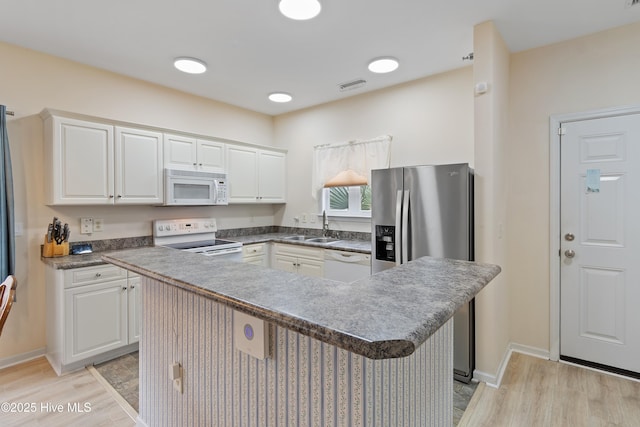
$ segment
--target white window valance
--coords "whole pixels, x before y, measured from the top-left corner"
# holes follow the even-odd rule
[[[339,144],[327,144],[314,147],[312,179],[312,194],[315,199],[320,189],[326,186],[345,185],[351,181],[354,185],[368,183],[370,179],[371,170],[390,167],[390,145],[392,138],[389,134],[368,140],[357,140]]]

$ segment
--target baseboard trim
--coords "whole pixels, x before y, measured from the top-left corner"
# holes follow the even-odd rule
[[[510,343],[510,350],[520,353],[547,360],[550,360],[550,351],[534,347],[524,345],[516,343]]]
[[[29,361],[45,355],[46,351],[46,347],[42,347],[32,351],[8,357],[0,359],[0,369],[3,369],[9,367]]]
[[[105,389],[114,399],[118,404],[127,414],[131,419],[132,421],[136,422],[138,415],[137,411],[123,398],[103,376],[96,370],[94,366],[91,365],[86,367],[88,371]]]
[[[478,370],[474,370],[473,378],[484,383],[488,386],[494,388],[499,388],[510,359],[513,352],[516,352],[526,354],[535,357],[548,360],[550,359],[550,351],[511,342],[506,349],[498,369],[497,374],[491,374]]]

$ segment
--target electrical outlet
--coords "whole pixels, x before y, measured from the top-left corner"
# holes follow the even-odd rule
[[[302,223],[307,223],[308,219],[308,217],[307,213],[302,213],[301,218]]]
[[[93,232],[93,219],[91,218],[81,218],[80,221],[80,234],[92,234]]]
[[[182,366],[178,363],[174,363],[169,366],[169,376],[172,381],[174,390],[182,394],[183,392],[183,370]]]
[[[104,220],[101,218],[97,219],[93,219],[93,231],[96,232],[100,232],[104,231]]]

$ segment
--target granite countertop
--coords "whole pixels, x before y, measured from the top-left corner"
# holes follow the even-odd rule
[[[41,257],[42,262],[56,269],[70,269],[86,267],[105,264],[101,256],[116,250],[125,248],[142,247],[147,247],[151,246],[151,236],[147,237],[126,239],[125,247],[119,246],[123,244],[122,239],[111,241],[104,247],[98,247],[94,253],[50,258]],[[291,240],[284,239],[291,233],[266,233],[259,234],[225,237],[220,237],[225,239],[240,242],[244,245],[259,243],[273,242],[338,250],[352,252],[367,253],[371,253],[371,242],[362,240],[342,239],[336,242],[330,243],[322,243]]]
[[[225,237],[225,239],[231,240],[243,243],[243,245],[268,242],[283,243],[295,245],[315,247],[326,249],[332,249],[351,252],[367,253],[371,254],[371,240],[365,240],[341,239],[335,242],[329,243],[321,243],[287,239],[285,238],[292,235],[288,233],[267,233],[265,234],[258,234],[250,235]],[[308,237],[318,237],[309,235]]]
[[[249,264],[237,263],[161,247],[150,247],[109,253],[102,256],[105,261],[148,277],[212,299],[218,302],[300,333],[372,359],[386,359],[410,355],[450,318],[458,308],[470,300],[501,271],[499,266],[454,260],[425,257],[351,283],[345,283],[319,278],[308,277]]]

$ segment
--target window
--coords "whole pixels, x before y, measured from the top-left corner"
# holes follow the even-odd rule
[[[368,140],[356,140],[341,144],[327,144],[315,146],[313,156],[312,181],[312,197],[318,200],[320,212],[325,211],[328,215],[340,217],[371,218],[371,190],[368,184],[371,170],[390,167],[390,145],[392,137],[386,134],[376,138]]]
[[[336,187],[326,188],[322,190],[322,210],[327,212],[328,215],[335,216],[362,217],[370,218],[371,212],[371,189],[369,185],[360,185],[362,186]]]

